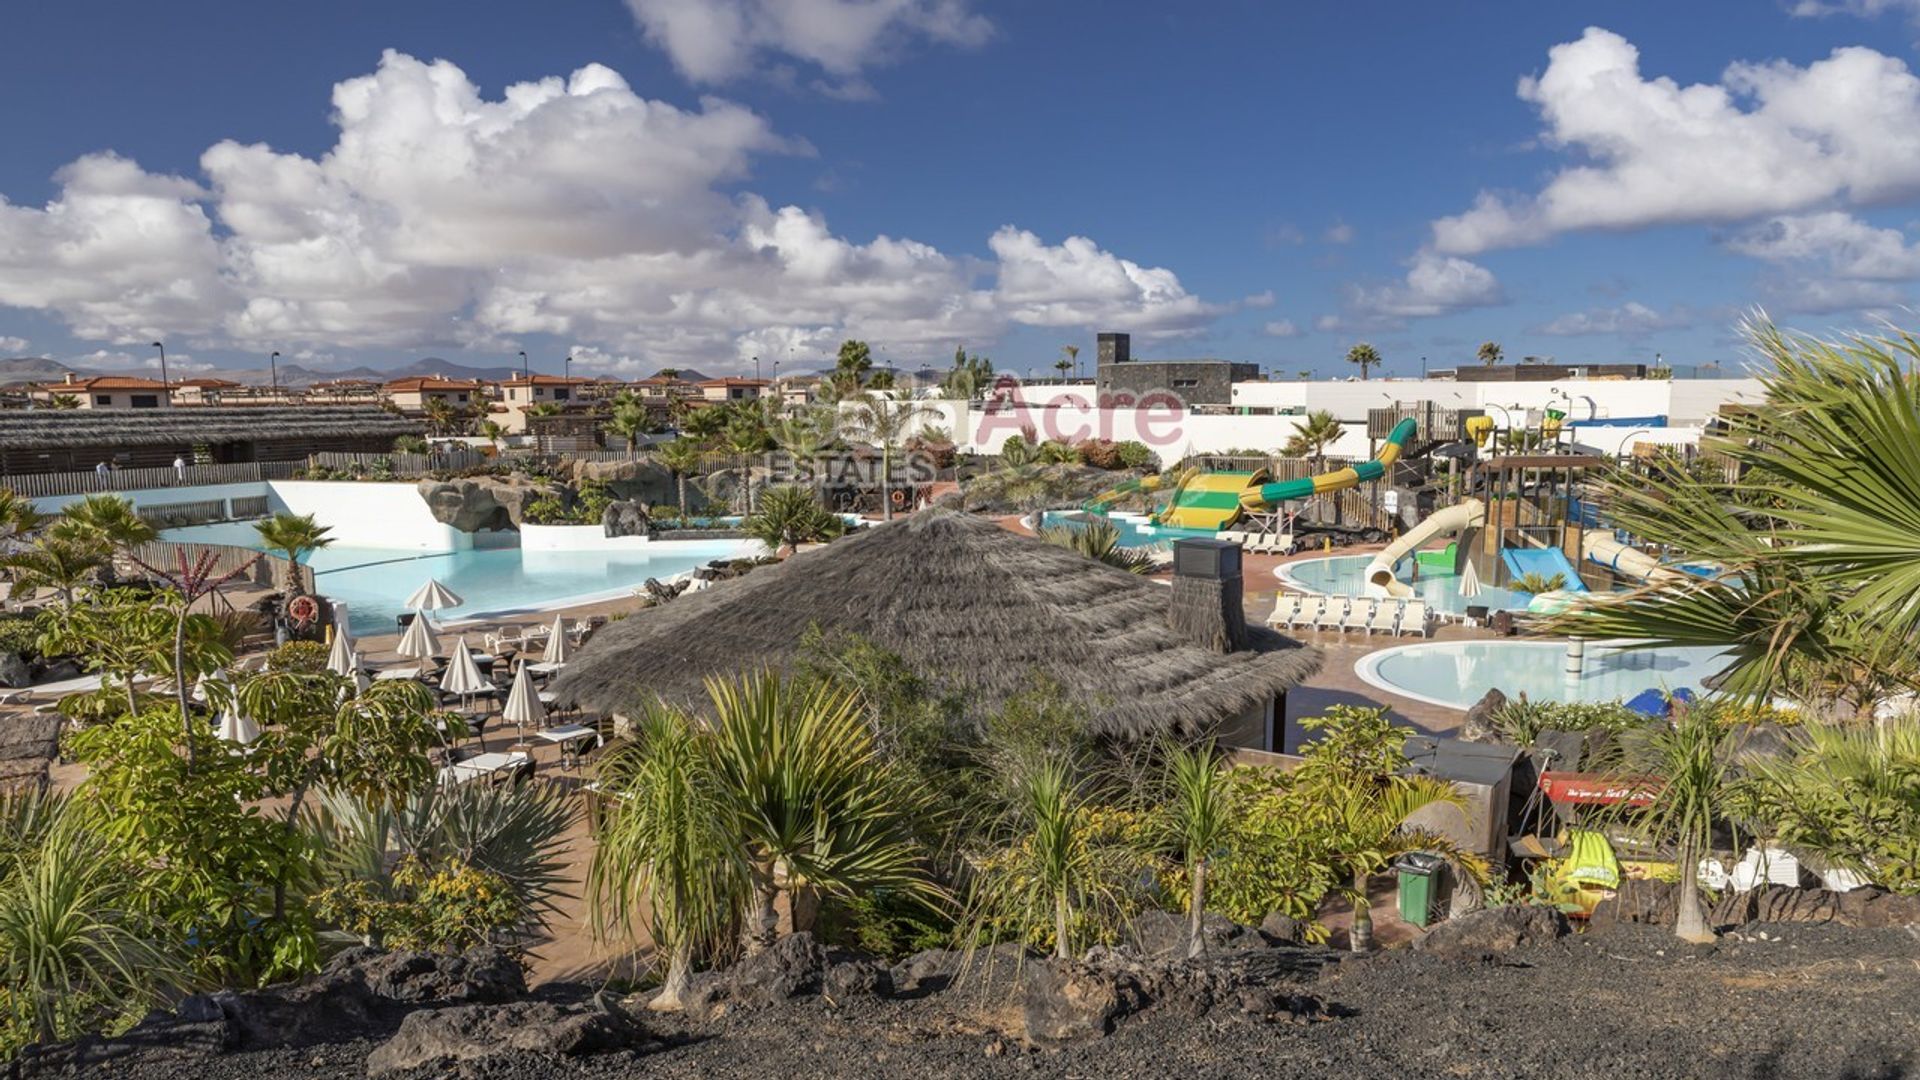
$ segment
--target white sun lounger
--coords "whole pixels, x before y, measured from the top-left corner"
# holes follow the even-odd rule
[[[1313,623],[1315,630],[1339,629],[1349,604],[1345,598],[1328,597]]]
[[[1404,616],[1405,608],[1403,603],[1383,601],[1377,605],[1372,617],[1367,623],[1366,632],[1368,637],[1377,632],[1392,634],[1396,632]]]
[[[1291,627],[1293,620],[1297,615],[1304,599],[1301,595],[1283,593],[1277,597],[1275,607],[1268,620],[1269,625]]]
[[[1405,610],[1400,621],[1398,632],[1404,634],[1415,634],[1425,637],[1432,635],[1432,621],[1430,611],[1425,601],[1412,600],[1406,602]]]
[[[1350,605],[1338,628],[1343,634],[1349,631],[1364,630],[1368,624],[1374,604],[1366,600],[1354,600]]]

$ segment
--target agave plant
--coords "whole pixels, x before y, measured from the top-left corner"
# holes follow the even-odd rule
[[[1089,559],[1137,574],[1149,573],[1153,567],[1153,558],[1150,549],[1122,547],[1120,530],[1111,522],[1092,517],[1082,524],[1045,526],[1038,530],[1037,536],[1048,543],[1071,550]]]
[[[1700,860],[1709,853],[1716,829],[1731,822],[1737,805],[1733,771],[1737,736],[1724,726],[1712,708],[1682,707],[1669,724],[1659,725],[1623,737],[1627,773],[1651,779],[1652,803],[1632,813],[1632,820],[1658,841],[1674,845],[1679,872],[1675,935],[1691,942],[1711,941],[1714,936],[1701,906],[1697,870]]]

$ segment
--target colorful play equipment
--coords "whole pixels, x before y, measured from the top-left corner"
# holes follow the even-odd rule
[[[1315,495],[1340,491],[1383,478],[1415,433],[1417,423],[1409,417],[1397,424],[1374,459],[1314,476],[1284,481],[1270,481],[1266,470],[1202,472],[1184,479],[1155,523],[1180,528],[1221,530],[1229,527],[1245,514],[1270,512],[1282,503],[1307,499]]]
[[[1403,453],[1406,445],[1416,432],[1416,421],[1410,417],[1397,422],[1374,459],[1341,469],[1297,480],[1248,485],[1239,496],[1240,507],[1250,512],[1265,512],[1277,504],[1354,487],[1361,483],[1380,480]]]
[[[1267,475],[1263,469],[1252,472],[1192,472],[1176,487],[1167,505],[1154,520],[1156,524],[1183,529],[1216,530],[1227,529],[1242,513],[1241,492],[1263,482]]]

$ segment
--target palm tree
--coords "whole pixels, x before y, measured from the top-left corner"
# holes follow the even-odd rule
[[[743,522],[743,532],[783,555],[790,553],[800,544],[828,540],[844,532],[844,521],[821,506],[813,489],[798,485],[784,485],[770,488],[762,495],[758,510]]]
[[[283,511],[254,525],[262,543],[268,551],[284,556],[289,567],[283,591],[290,596],[299,586],[298,567],[313,551],[329,546],[332,542],[329,527],[319,525],[313,514],[297,515]]]
[[[1344,428],[1333,412],[1326,410],[1315,410],[1308,413],[1302,422],[1296,422],[1293,426],[1294,430],[1283,450],[1285,456],[1309,458],[1315,473],[1323,471],[1325,451],[1344,436]]]
[[[696,951],[717,943],[747,890],[747,875],[730,805],[724,794],[713,736],[687,715],[657,704],[642,714],[634,737],[599,764],[599,783],[609,797],[587,878],[587,897],[596,936],[609,937],[614,930],[631,939],[633,914],[644,905],[651,940],[667,960],[661,991],[647,1004],[652,1010],[681,1010]]]
[[[1171,744],[1164,748],[1161,810],[1167,837],[1179,853],[1189,878],[1187,957],[1196,959],[1205,953],[1205,939],[1203,933],[1207,878],[1213,858],[1232,834],[1236,822],[1230,784],[1211,742],[1193,746]]]
[[[1370,343],[1360,342],[1351,347],[1346,355],[1346,360],[1360,367],[1362,381],[1366,380],[1371,367],[1382,362],[1380,354]]]
[[[91,494],[63,507],[60,518],[48,530],[49,535],[57,539],[82,542],[93,541],[114,552],[129,555],[134,548],[156,539],[158,534],[151,524],[139,515],[130,501],[120,496],[107,494]],[[110,559],[102,565],[102,573],[108,584],[114,580],[113,564]]]
[[[1556,572],[1550,575],[1534,571],[1530,571],[1510,581],[1507,587],[1512,591],[1536,596],[1565,588],[1567,583],[1564,573]]]
[[[635,455],[640,437],[648,432],[649,426],[646,410],[636,402],[616,404],[605,426],[607,431],[626,441],[629,459]]]
[[[1069,344],[1062,347],[1065,358],[1068,362],[1069,366],[1077,369],[1077,361],[1080,350],[1079,346]]]
[[[1495,366],[1502,362],[1504,355],[1503,349],[1498,343],[1491,341],[1485,341],[1478,348],[1477,357],[1484,366]]]
[[[768,433],[758,417],[741,415],[728,424],[723,433],[724,448],[739,462],[740,485],[744,496],[744,511],[750,515],[755,509],[751,456],[766,451],[769,441]]]
[[[26,595],[40,588],[51,588],[60,595],[63,608],[72,609],[76,590],[90,581],[96,571],[111,559],[111,551],[104,543],[92,538],[60,538],[44,536],[30,547],[0,557],[0,563],[12,576],[15,595]]]
[[[1154,561],[1149,549],[1122,547],[1120,529],[1109,521],[1091,517],[1083,524],[1042,526],[1035,535],[1047,543],[1073,551],[1094,561],[1137,574],[1146,574],[1152,570]]]
[[[497,422],[492,420],[486,420],[480,426],[480,433],[486,438],[493,449],[498,450],[500,441],[506,434],[505,428]]]
[[[842,343],[839,349],[834,370],[829,380],[841,397],[849,397],[857,393],[867,384],[869,373],[872,368],[871,350],[865,342],[849,339]]]
[[[1064,381],[1068,372],[1072,369],[1073,361],[1064,355],[1052,365],[1060,374],[1060,378]]]
[[[23,537],[38,530],[46,522],[46,516],[39,512],[31,500],[23,497],[9,489],[0,488],[0,539]]]
[[[728,679],[709,680],[717,776],[743,847],[751,888],[742,937],[749,953],[761,951],[776,939],[778,893],[803,882],[838,894],[887,888],[931,899],[939,895],[923,873],[911,824],[925,797],[898,781],[877,751],[858,696],[821,685],[804,692],[769,672]]]
[[[1716,827],[1728,822],[1734,805],[1732,765],[1736,746],[1734,734],[1722,724],[1714,709],[1678,706],[1670,723],[1639,731],[1623,740],[1629,774],[1648,777],[1653,783],[1652,802],[1636,813],[1633,819],[1659,842],[1674,844],[1679,877],[1675,934],[1683,940],[1698,943],[1715,939],[1700,902],[1698,877],[1700,861],[1710,852]]]
[[[891,486],[891,467],[894,457],[908,431],[916,421],[926,416],[937,415],[936,411],[910,398],[896,399],[873,393],[862,393],[853,399],[850,410],[844,415],[847,436],[876,445],[881,451],[879,489],[883,520],[890,521],[892,517]]]
[[[450,403],[443,398],[437,397],[429,397],[423,402],[422,409],[429,428],[437,434],[447,434],[452,430],[458,419],[458,413]]]
[[[684,522],[688,517],[687,478],[699,469],[708,452],[698,443],[686,438],[679,438],[657,446],[650,451],[657,460],[672,473],[676,481],[680,517]]]

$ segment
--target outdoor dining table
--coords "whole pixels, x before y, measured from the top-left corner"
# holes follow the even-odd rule
[[[530,675],[541,676],[549,676],[563,670],[567,665],[566,661],[556,662],[543,662],[527,663],[526,668]]]
[[[581,745],[590,739],[598,741],[601,736],[597,729],[583,724],[569,724],[539,730],[536,735],[540,740],[558,745],[562,752],[562,766],[570,768],[578,765]]]
[[[380,670],[374,677],[375,681],[393,681],[417,679],[422,676],[424,670],[420,667],[395,668]]]
[[[524,753],[486,752],[442,767],[439,774],[439,783],[443,786],[452,786],[491,778],[518,768],[530,762],[530,756]]]

